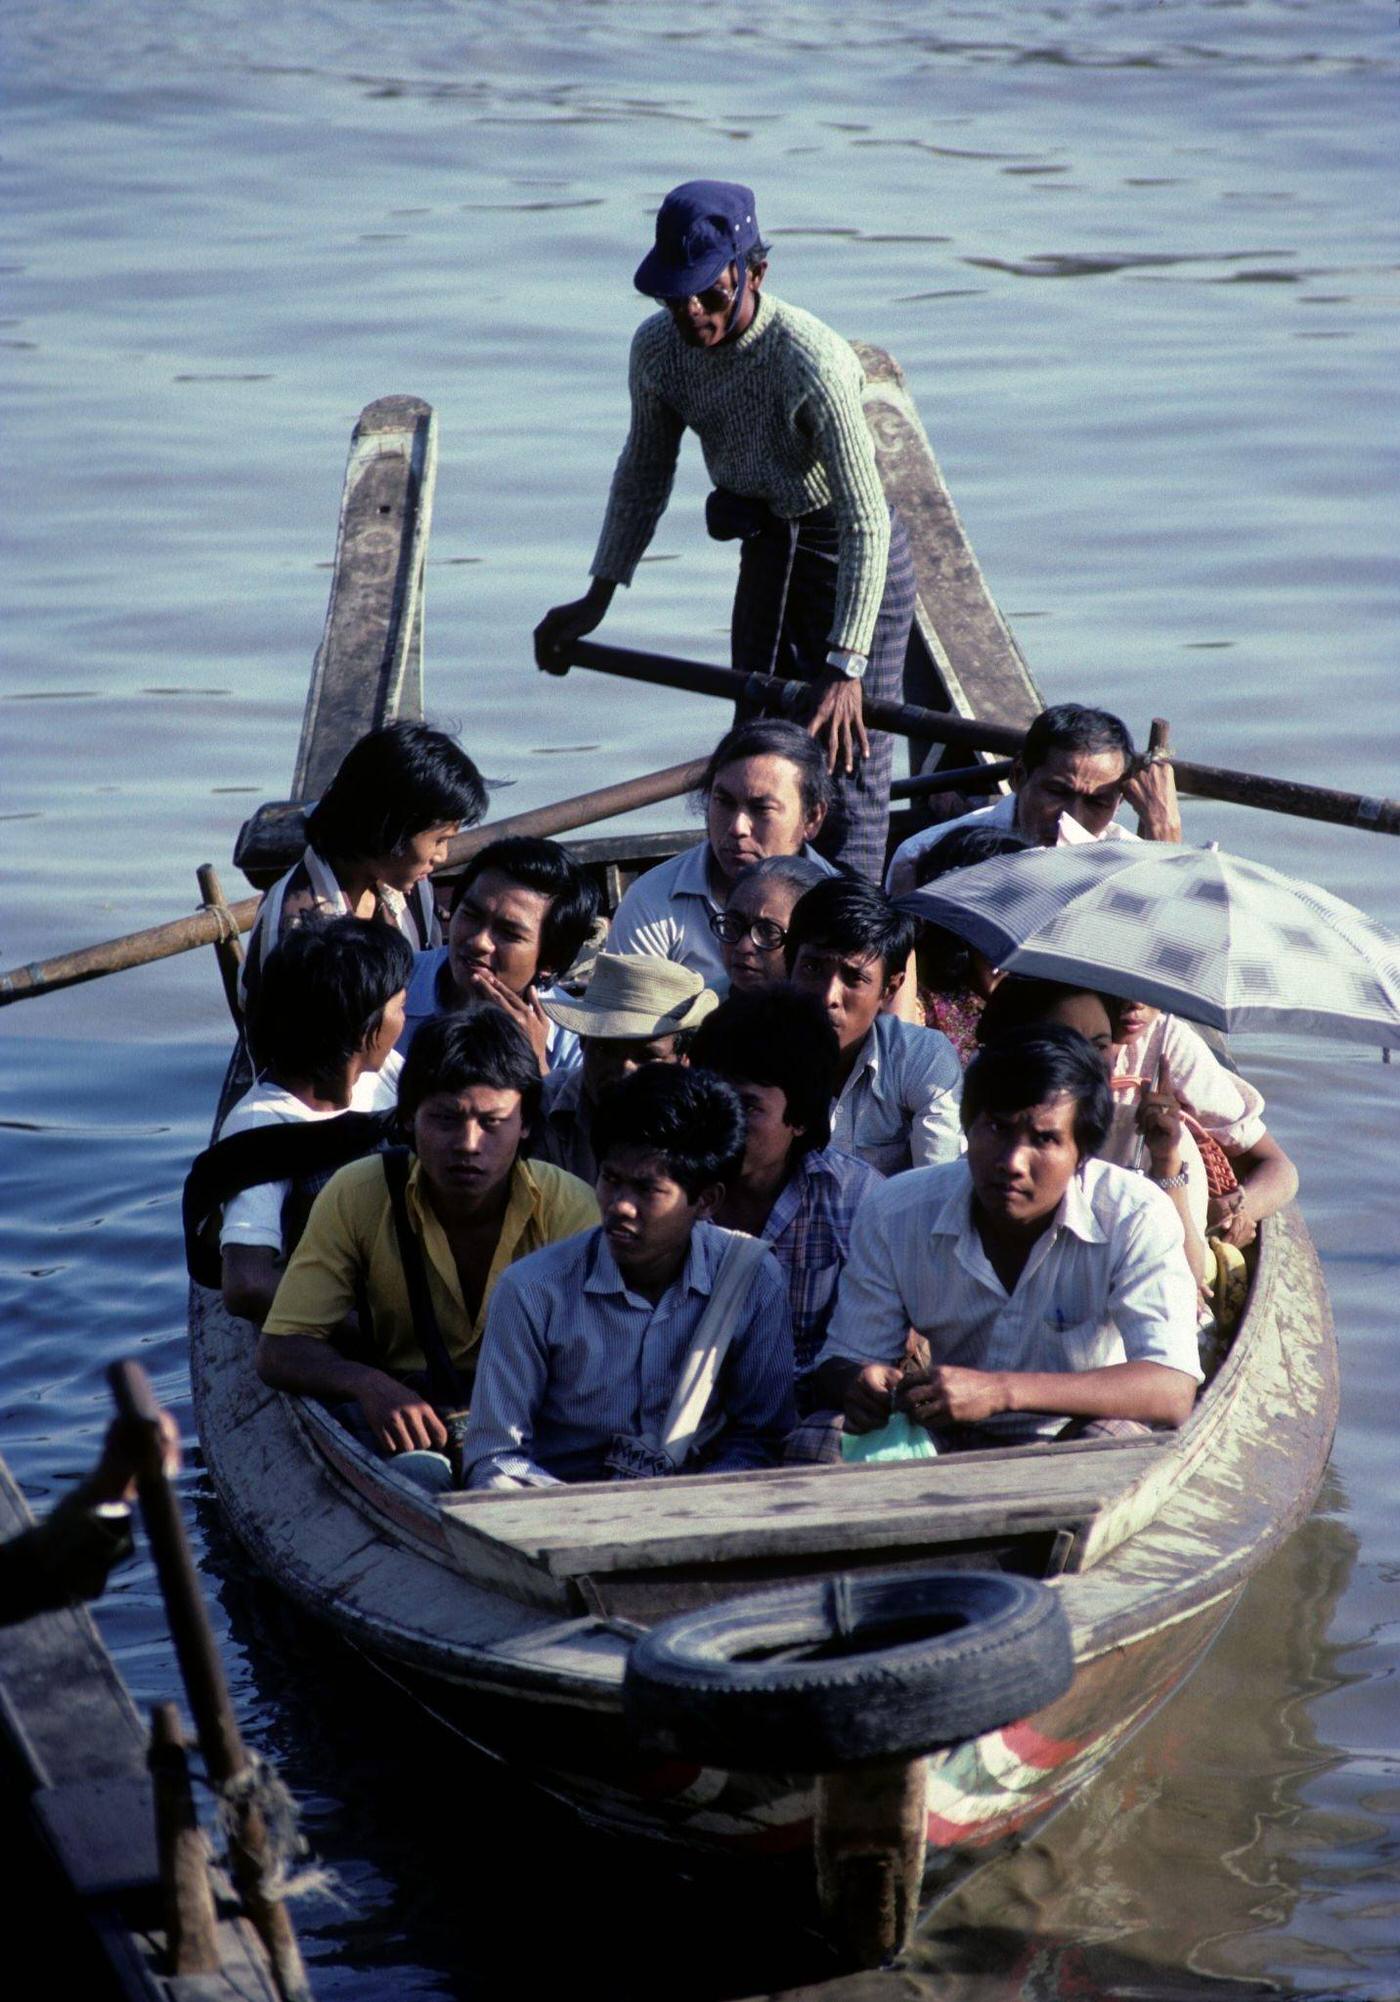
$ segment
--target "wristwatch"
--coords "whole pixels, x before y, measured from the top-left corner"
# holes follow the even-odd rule
[[[1187,1168],[1183,1167],[1172,1175],[1162,1176],[1150,1174],[1148,1178],[1157,1186],[1165,1191],[1187,1188],[1191,1179]]]
[[[868,656],[852,650],[838,647],[830,647],[826,657],[826,665],[847,679],[859,681],[865,676],[868,665]]]

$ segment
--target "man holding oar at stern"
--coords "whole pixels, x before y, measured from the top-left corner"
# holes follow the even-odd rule
[[[682,433],[696,430],[715,489],[705,509],[711,536],[742,542],[732,625],[734,668],[798,678],[811,684],[806,727],[823,741],[838,790],[837,812],[821,845],[831,859],[879,883],[888,827],[892,739],[864,726],[862,688],[874,699],[902,700],[903,665],[916,592],[907,535],[883,491],[862,406],[863,369],[850,344],[821,321],[763,291],[768,251],[759,234],[753,192],[737,183],[693,180],[670,191],[657,216],[655,245],[635,273],[634,285],[664,307],[638,328],[630,358],[631,428],[616,468],[587,595],[549,611],[534,632],[541,666],[600,624],[619,584],[629,584],[669,498]]]

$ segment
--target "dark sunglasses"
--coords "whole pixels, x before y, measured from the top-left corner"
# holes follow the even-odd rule
[[[731,289],[719,284],[713,284],[703,290],[689,295],[663,297],[662,304],[673,313],[686,312],[693,297],[705,312],[713,314],[728,310],[733,303],[737,289]]]
[[[786,941],[787,929],[772,920],[762,917],[750,920],[736,913],[725,911],[710,913],[709,924],[714,935],[726,944],[734,945],[750,935],[760,950],[769,951],[780,949]]]

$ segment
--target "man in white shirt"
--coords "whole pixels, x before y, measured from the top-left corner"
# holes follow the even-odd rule
[[[822,829],[832,797],[831,777],[817,741],[793,722],[763,717],[735,726],[713,752],[699,790],[706,814],[706,840],[660,864],[635,881],[618,904],[605,949],[615,955],[649,954],[674,960],[698,973],[704,985],[722,997],[730,979],[711,918],[724,910],[735,878],[765,857],[802,854],[827,877],[837,874],[833,867],[810,846]]]
[[[1016,831],[1031,845],[1053,846],[1061,837],[1062,816],[1087,838],[1181,841],[1181,825],[1171,764],[1161,756],[1140,761],[1127,726],[1110,712],[1068,702],[1044,710],[1031,725],[1009,775],[1012,791],[989,805],[919,831],[895,849],[884,884],[891,897],[917,888],[917,865],[922,855],[959,827],[979,824]],[[1137,836],[1114,817],[1124,800],[1138,812]]]
[[[836,1030],[840,1047],[830,1144],[857,1156],[886,1176],[956,1157],[962,1146],[957,1114],[962,1082],[962,1063],[946,1035],[883,1012],[903,983],[913,943],[914,924],[869,883],[844,877],[815,886],[794,907],[784,947],[791,984],[819,1000]]]
[[[1014,1033],[981,1053],[966,1073],[962,1110],[969,1151],[958,1161],[905,1176],[873,1193],[857,1215],[835,1314],[812,1380],[816,1404],[838,1408],[849,1432],[874,1431],[898,1408],[927,1428],[940,1447],[1009,1443],[1112,1420],[1176,1428],[1190,1415],[1201,1374],[1196,1345],[1196,1291],[1184,1256],[1182,1226],[1168,1199],[1141,1177],[1092,1159],[1109,1126],[1110,1096],[1102,1060],[1082,1036],[1061,1026],[1039,1026]],[[929,1367],[901,1370],[910,1327],[929,1343]]]

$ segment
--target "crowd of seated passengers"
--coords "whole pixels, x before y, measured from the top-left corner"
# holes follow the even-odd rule
[[[1297,1178],[1259,1121],[1261,1101],[1181,1023],[1076,990],[1029,995],[1036,983],[1003,984],[969,957],[963,980],[985,1006],[970,1103],[948,1038],[892,1014],[910,958],[912,926],[876,889],[834,874],[803,845],[821,827],[828,793],[824,763],[797,726],[760,720],[727,733],[706,771],[706,840],[633,885],[582,996],[538,991],[587,932],[582,874],[552,843],[507,841],[482,852],[455,893],[461,944],[421,955],[412,985],[427,1004],[404,1074],[401,1127],[414,1145],[405,1208],[461,1406],[473,1406],[465,1437],[485,1480],[597,1477],[619,1439],[618,1471],[673,1471],[655,1431],[708,1296],[727,1231],[766,1242],[783,1287],[782,1396],[836,1409],[798,1435],[793,1451],[824,1457],[898,1405],[948,1447],[1088,1425],[1180,1424],[1201,1373],[1180,1329],[1201,1242],[1199,1154],[1181,1109],[1191,1073],[1190,1121],[1214,1122],[1246,1185],[1211,1223],[1247,1243],[1258,1217],[1288,1198]],[[354,1406],[383,1451],[437,1454],[448,1436],[413,1315],[384,1161],[374,1157],[342,1170],[319,1199],[259,1343],[258,1369],[278,1386]],[[1132,837],[1111,818],[1122,797],[1138,805],[1144,833],[1173,839],[1170,767],[1139,769],[1118,719],[1065,704],[1033,725],[1007,801],[939,829],[907,866],[922,878],[1034,840]],[[570,1299],[577,1257],[605,1266],[617,1316],[644,1314],[637,1339],[616,1349],[616,1396],[601,1417],[561,1414],[570,1368],[592,1384],[608,1381],[608,1343],[550,1345],[531,1420],[569,1433],[566,1447],[480,1440],[520,1416],[507,1384],[550,1298]],[[666,1119],[718,1117],[738,1092],[740,1139],[723,1159],[687,1151]],[[742,1464],[774,1458],[782,1427],[753,1417],[748,1384]],[[368,1293],[365,1354],[340,1355],[332,1338]],[[577,1063],[539,1075],[554,1029],[580,1036]],[[1107,1065],[1145,1088],[1113,1121]],[[738,1353],[719,1369],[709,1434],[728,1408]],[[660,1121],[614,1143],[618,1102]],[[597,1180],[606,1227],[591,1231],[598,1207],[560,1161]],[[383,1021],[358,1036],[351,1086],[368,1070],[359,1045],[385,1041]],[[763,1396],[777,1410],[771,1331],[764,1339]],[[927,1367],[910,1369],[909,1330],[925,1336]],[[472,1388],[478,1362],[496,1388],[486,1406]],[[508,1313],[486,1311],[506,1266]],[[599,1155],[599,1134],[646,1165]],[[1147,1156],[1147,1178],[1104,1155]],[[256,1089],[285,1089],[281,1066]],[[732,975],[736,996],[712,1014]],[[448,1014],[470,995],[487,1004]]]

